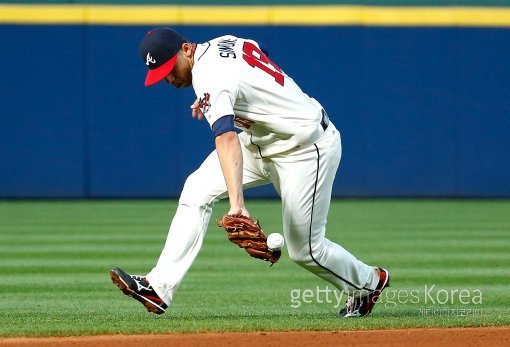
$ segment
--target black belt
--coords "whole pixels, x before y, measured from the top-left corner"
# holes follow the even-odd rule
[[[329,124],[329,118],[325,110],[323,108],[322,110],[322,116],[321,123],[320,123],[324,131],[328,128]]]

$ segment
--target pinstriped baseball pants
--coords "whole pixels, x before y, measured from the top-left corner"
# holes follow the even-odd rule
[[[326,224],[331,198],[333,181],[341,159],[341,143],[339,131],[331,123],[320,138],[315,144],[282,155],[261,159],[243,147],[243,185],[245,189],[256,186],[272,183],[282,200],[282,211],[283,231],[290,258],[304,268],[329,282],[341,291],[363,295],[376,288],[378,280],[372,267],[357,259],[342,247],[326,238]],[[184,186],[176,213],[172,221],[164,248],[156,265],[147,276],[154,289],[169,306],[181,281],[195,259],[201,247],[209,222],[214,203],[228,196],[218,157],[214,150],[196,171],[188,177]]]

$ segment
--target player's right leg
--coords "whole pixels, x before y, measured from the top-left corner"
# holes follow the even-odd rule
[[[343,318],[354,317],[363,317],[370,314],[375,304],[378,300],[383,290],[389,286],[390,276],[389,272],[385,269],[381,268],[377,268],[377,272],[379,280],[377,285],[375,289],[366,296],[360,297],[352,295],[348,297],[346,305],[339,313],[339,317]]]
[[[332,186],[341,157],[341,145],[340,136],[331,122],[322,138],[313,145],[296,151],[283,158],[273,158],[274,166],[278,179],[275,185],[280,192],[282,198],[283,224],[288,253],[291,259],[304,268],[327,281],[345,293],[358,297],[365,297],[376,291],[380,279],[373,267],[362,262],[351,253],[340,245],[326,238],[326,224],[331,200]]]

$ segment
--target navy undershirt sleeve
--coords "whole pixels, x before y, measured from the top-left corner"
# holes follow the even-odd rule
[[[227,115],[218,119],[213,123],[212,128],[215,137],[216,137],[224,133],[231,131],[235,131],[236,129],[234,125],[234,115]]]

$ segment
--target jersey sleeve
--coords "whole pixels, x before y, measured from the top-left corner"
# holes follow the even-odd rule
[[[215,123],[218,119],[227,115],[234,115],[234,104],[235,100],[231,95],[230,91],[221,90],[217,95],[211,94],[211,103],[210,107],[204,115],[208,121],[211,126]]]
[[[230,79],[226,78],[221,79],[219,76],[210,76],[210,80],[205,83],[201,83],[196,90],[197,97],[199,100],[199,106],[210,126],[211,126],[220,118],[227,115],[234,115],[234,106],[238,92],[235,84]]]

